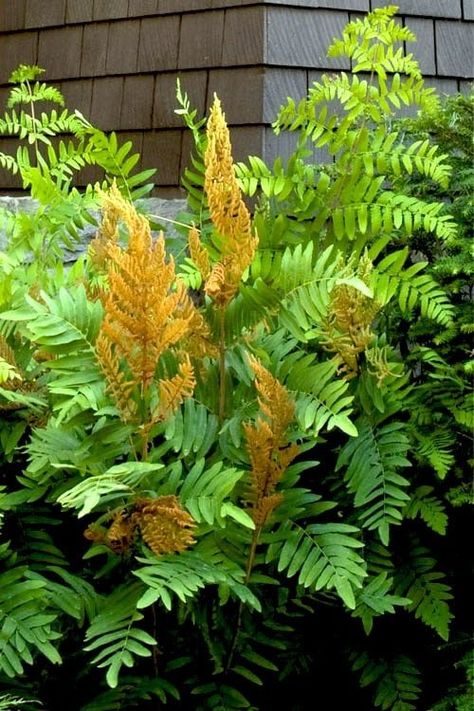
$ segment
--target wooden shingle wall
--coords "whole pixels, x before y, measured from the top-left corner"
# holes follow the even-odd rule
[[[201,114],[208,108],[215,91],[221,97],[233,135],[234,152],[237,160],[255,152],[270,160],[279,152],[288,153],[292,142],[286,137],[276,139],[269,128],[277,110],[288,95],[299,99],[323,70],[351,69],[344,61],[325,58],[327,46],[353,16],[388,3],[379,0],[0,0],[0,111],[5,107],[8,75],[20,63],[36,63],[46,69],[45,79],[61,88],[70,109],[77,108],[104,130],[116,130],[124,140],[131,139],[143,156],[142,167],[158,167],[157,184],[162,195],[175,194],[181,172],[188,159],[191,141],[174,109],[177,76]],[[398,0],[402,18],[420,38],[415,50],[428,83],[448,93],[466,89],[474,74],[474,0]],[[11,192],[18,186],[4,171],[0,171],[0,192]],[[11,139],[1,138],[0,150],[10,151],[15,147]],[[91,167],[81,175],[82,184],[96,177]]]

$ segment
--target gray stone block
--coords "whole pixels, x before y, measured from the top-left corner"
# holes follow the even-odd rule
[[[165,232],[167,237],[175,237],[177,233],[173,223],[179,214],[186,209],[186,199],[174,199],[148,198],[137,201],[138,209],[152,218],[154,222],[159,223]],[[39,203],[29,197],[6,197],[0,197],[0,212],[4,209],[14,213],[23,212],[30,213],[37,209]],[[79,232],[80,238],[74,249],[65,252],[65,262],[75,261],[87,248],[87,246],[96,233],[95,225],[88,224]],[[5,249],[7,237],[1,226],[2,222],[0,215],[0,250]],[[92,216],[99,221],[99,212],[92,212]]]

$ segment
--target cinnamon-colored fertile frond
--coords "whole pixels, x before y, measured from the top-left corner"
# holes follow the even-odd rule
[[[112,244],[116,244],[118,240],[118,225],[120,220],[123,219],[123,200],[119,190],[114,182],[108,192],[100,190],[99,193],[102,203],[102,218],[101,223],[95,237],[90,243],[88,252],[91,260],[95,267],[101,270],[105,270],[109,253],[109,249]]]
[[[205,356],[216,357],[218,352],[216,345],[212,341],[209,325],[202,314],[197,308],[188,294],[182,301],[179,308],[179,316],[188,321],[188,332],[183,338],[180,344],[180,348],[191,357],[202,358]]]
[[[18,383],[22,381],[22,376],[18,370],[14,352],[4,337],[0,334],[0,386],[5,389],[17,389]]]
[[[255,358],[251,358],[250,363],[256,376],[255,383],[259,395],[258,400],[263,417],[259,417],[255,423],[244,423],[244,430],[251,468],[250,482],[245,499],[250,507],[252,517],[257,526],[263,526],[274,509],[281,501],[282,495],[275,490],[286,469],[299,452],[296,444],[288,444],[286,432],[294,417],[294,403],[285,387]]]
[[[295,413],[295,405],[293,400],[284,386],[253,356],[249,356],[249,362],[255,375],[255,384],[258,394],[258,401],[261,412],[268,418],[277,445],[283,441],[285,433],[288,427],[294,419]]]
[[[322,345],[329,351],[336,353],[342,361],[342,370],[347,378],[355,377],[359,371],[359,355],[369,347],[374,338],[371,326],[380,308],[379,304],[354,287],[348,284],[338,284],[333,289],[330,296],[330,302],[327,317],[323,323],[323,336]],[[363,255],[358,265],[357,276],[368,286],[372,267],[372,263],[367,255]]]
[[[207,279],[210,273],[210,265],[209,254],[201,242],[199,232],[195,226],[193,225],[188,234],[188,244],[190,256],[193,261],[200,272],[203,280]]]
[[[132,388],[138,387],[142,398],[146,395],[154,379],[158,362],[163,353],[189,335],[194,314],[184,283],[176,280],[174,260],[166,257],[163,235],[153,241],[148,221],[144,216],[138,214],[133,206],[125,201],[117,190],[102,195],[106,210],[125,223],[128,233],[128,244],[126,250],[117,242],[108,245],[108,274],[109,290],[104,300],[105,313],[96,350],[98,359],[109,385],[109,390],[123,412],[124,408],[123,400],[130,397]],[[122,376],[125,368],[128,375]],[[122,384],[125,389],[121,394]]]
[[[130,549],[133,543],[137,526],[126,510],[117,510],[111,514],[112,522],[108,529],[96,524],[92,524],[83,532],[86,539],[98,544],[102,544],[108,546],[114,553],[119,554],[127,553]]]
[[[207,125],[207,146],[204,160],[205,164],[205,181],[204,185],[210,211],[211,219],[221,238],[220,251],[222,256],[218,264],[223,266],[219,272],[210,274],[209,281],[205,286],[206,293],[213,299],[219,307],[224,307],[236,292],[244,271],[252,262],[258,242],[257,238],[252,232],[250,213],[244,203],[234,170],[231,149],[230,135],[220,103],[219,99],[215,97]]]
[[[135,512],[131,515],[134,521],[139,528],[144,541],[156,555],[162,555],[184,551],[195,543],[193,535],[196,524],[191,516],[181,506],[178,498],[173,495],[159,497],[155,499],[149,498],[138,499],[135,504]]]
[[[157,421],[165,419],[175,411],[182,403],[187,398],[192,396],[196,382],[192,365],[188,357],[179,365],[178,373],[173,377],[169,379],[163,379],[159,381],[159,403],[157,411],[154,413],[153,420]]]
[[[104,333],[100,333],[96,341],[95,346],[96,355],[103,373],[107,381],[107,388],[115,403],[123,421],[126,422],[133,421],[136,413],[136,405],[131,397],[132,391],[136,384],[131,380],[127,380],[126,374],[121,370],[120,361],[117,354],[113,350],[112,345]]]

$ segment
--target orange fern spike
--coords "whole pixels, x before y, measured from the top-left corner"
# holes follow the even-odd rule
[[[130,419],[132,406],[125,405],[131,399],[134,388],[138,387],[142,398],[146,395],[155,378],[156,368],[163,353],[191,334],[192,324],[196,322],[196,311],[187,294],[184,284],[176,279],[174,261],[166,258],[163,235],[153,242],[148,220],[137,213],[133,205],[127,203],[115,188],[107,193],[102,193],[102,198],[110,220],[123,220],[127,227],[129,237],[127,249],[123,249],[117,241],[109,244],[107,250],[107,260],[109,290],[104,299],[104,318],[97,342],[96,351],[99,363],[108,381],[108,388],[125,420]],[[181,383],[183,397],[191,394],[189,370],[190,365],[188,360],[183,366],[188,378]],[[175,403],[180,400],[175,392]]]
[[[156,421],[165,419],[175,411],[182,403],[187,398],[192,396],[196,383],[194,371],[188,356],[186,356],[184,361],[180,363],[178,373],[173,377],[169,379],[163,379],[159,381],[159,405],[157,410],[153,415],[153,420]]]
[[[295,411],[295,406],[293,401],[285,387],[253,356],[249,356],[249,362],[255,374],[255,386],[259,394],[258,401],[261,412],[267,417],[275,437],[275,443],[277,447],[282,443],[284,435],[288,427],[294,419]]]
[[[178,498],[172,494],[155,498],[139,498],[135,504],[135,513],[131,515],[135,523],[139,526],[142,537],[145,542],[157,556],[184,551],[195,543],[193,535],[196,524],[191,516],[181,506]]]
[[[207,251],[200,241],[199,232],[195,226],[193,225],[188,234],[188,243],[190,256],[193,261],[200,272],[203,280],[207,279],[210,273],[210,264],[209,255]]]
[[[136,406],[131,396],[135,383],[126,379],[125,373],[121,371],[119,357],[113,352],[111,343],[102,332],[96,340],[95,347],[96,356],[100,367],[107,381],[107,389],[114,400],[121,417],[124,422],[128,422],[133,421],[136,415]]]
[[[256,376],[255,385],[259,394],[258,401],[263,417],[259,417],[255,423],[247,423],[243,424],[251,468],[250,484],[245,497],[251,509],[252,517],[258,527],[263,527],[271,513],[282,500],[282,494],[275,490],[288,466],[298,454],[297,444],[287,444],[286,431],[294,418],[294,403],[285,387],[256,359],[251,356],[250,363]]]
[[[205,286],[206,293],[215,301],[217,306],[223,308],[233,297],[237,290],[244,271],[252,262],[258,242],[257,238],[252,232],[250,214],[242,198],[240,189],[235,175],[231,149],[230,135],[219,100],[215,95],[207,126],[207,137],[208,141],[204,159],[205,165],[205,188],[212,221],[222,239],[220,247],[221,259],[211,272]]]

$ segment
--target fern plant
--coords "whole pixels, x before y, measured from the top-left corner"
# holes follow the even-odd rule
[[[354,75],[323,79],[297,108],[289,101],[274,127],[299,132],[299,148],[287,164],[267,168],[258,157],[234,167],[228,128],[217,97],[206,122],[199,121],[182,92],[180,110],[196,141],[186,256],[173,257],[129,199],[135,186],[129,152],[74,113],[78,128],[76,148],[106,167],[110,183],[85,192],[102,210],[101,220],[86,257],[70,268],[58,266],[65,242],[56,240],[40,279],[36,257],[25,267],[18,258],[33,246],[13,240],[0,261],[5,280],[0,317],[1,498],[4,623],[0,654],[0,691],[58,707],[53,686],[72,684],[82,711],[157,707],[205,709],[262,708],[279,702],[286,679],[293,688],[287,707],[294,705],[294,680],[315,675],[312,623],[328,617],[328,637],[335,636],[364,686],[375,684],[375,708],[414,709],[430,695],[421,689],[420,655],[407,653],[406,635],[400,633],[391,655],[386,648],[394,627],[422,639],[431,658],[439,636],[446,641],[452,621],[450,580],[432,549],[449,528],[441,478],[451,481],[450,441],[440,427],[431,438],[421,424],[432,416],[420,367],[427,368],[446,403],[452,386],[443,382],[444,358],[433,348],[413,347],[406,325],[429,322],[449,331],[455,320],[455,307],[423,261],[412,261],[415,232],[423,228],[440,241],[453,239],[455,225],[438,201],[421,199],[400,188],[402,176],[416,173],[446,187],[450,167],[426,140],[404,146],[387,121],[399,102],[436,106],[433,92],[425,90],[415,60],[394,47],[413,35],[395,22],[393,7],[351,22],[329,51],[350,56]],[[67,150],[46,158],[49,125],[70,119],[62,114],[34,120],[9,113],[9,127],[24,124],[34,152],[24,173],[66,195],[72,194]],[[331,167],[308,163],[307,141],[327,146],[335,159]],[[24,75],[12,101],[33,100],[47,89]],[[241,189],[264,194],[253,219],[245,203]],[[338,99],[343,115],[330,115],[324,103]],[[464,403],[457,397],[452,414],[466,413]]]

